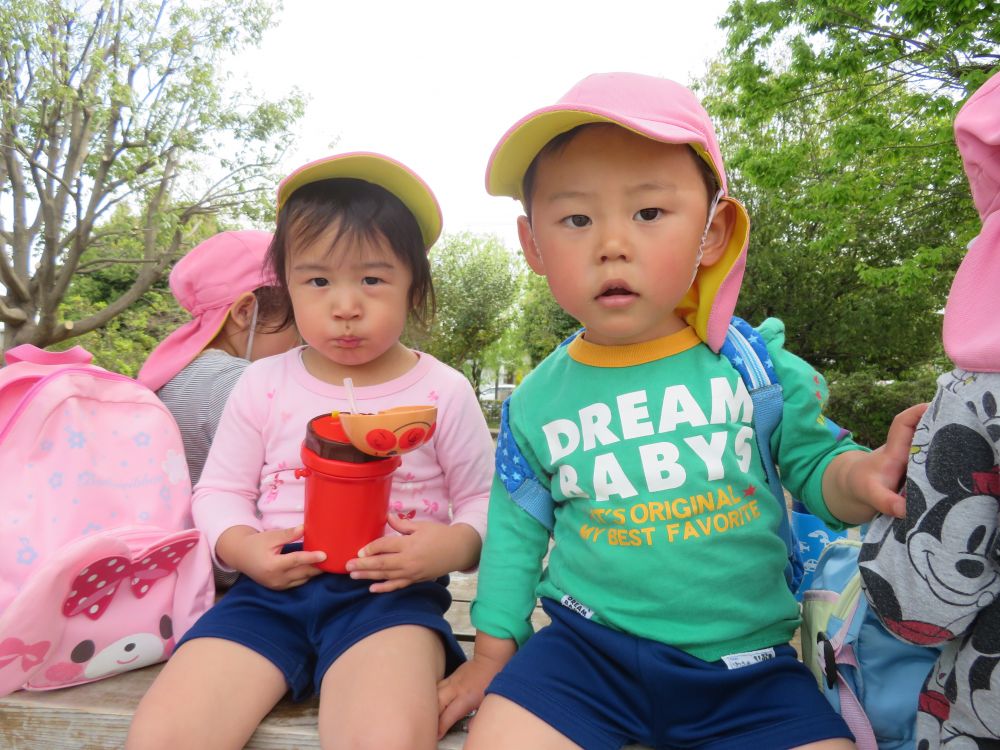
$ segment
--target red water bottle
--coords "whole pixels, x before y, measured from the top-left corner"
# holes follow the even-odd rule
[[[402,463],[400,456],[377,457],[365,453],[352,446],[336,415],[324,414],[310,420],[300,456],[306,468],[296,470],[296,476],[305,476],[305,511],[303,549],[324,551],[328,558],[316,566],[327,572],[346,573],[346,561],[355,558],[363,546],[383,535],[386,523],[393,471]]]

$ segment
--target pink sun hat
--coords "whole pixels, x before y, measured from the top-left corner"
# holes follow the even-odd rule
[[[396,196],[413,215],[421,232],[425,250],[429,250],[441,233],[443,221],[439,204],[432,190],[416,173],[395,159],[373,152],[349,152],[329,156],[308,163],[298,168],[281,181],[277,195],[277,210],[279,214],[290,195],[305,185],[331,178],[349,178],[362,180],[379,186]]]
[[[749,234],[749,218],[743,205],[729,196],[724,164],[710,117],[698,99],[688,88],[671,80],[634,73],[617,72],[591,75],[576,84],[553,105],[541,108],[520,119],[504,134],[493,151],[487,167],[486,186],[490,195],[507,196],[523,201],[523,178],[532,161],[551,139],[580,125],[606,123],[615,124],[649,139],[665,143],[688,145],[712,168],[723,194],[722,200],[735,205],[737,222],[722,260],[710,266],[703,266],[687,295],[676,310],[714,351],[719,351],[735,307],[744,272]]]
[[[272,238],[271,232],[246,230],[222,232],[204,240],[177,262],[169,276],[170,289],[180,305],[192,315],[192,319],[175,330],[156,347],[146,360],[136,379],[155,392],[195,359],[220,332],[234,303],[247,293],[276,283],[263,263]]]
[[[1000,372],[1000,297],[996,292],[1000,284],[1000,73],[996,73],[978,89],[962,107],[956,117],[954,128],[956,141],[970,185],[973,199],[982,221],[982,230],[973,241],[954,278],[945,308],[943,328],[943,344],[949,357],[959,368],[979,372]]]

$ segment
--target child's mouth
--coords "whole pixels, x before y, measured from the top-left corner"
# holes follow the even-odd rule
[[[600,292],[597,296],[598,299],[615,300],[622,300],[631,298],[637,296],[635,292],[631,290],[627,284],[617,280],[609,282],[603,286]]]

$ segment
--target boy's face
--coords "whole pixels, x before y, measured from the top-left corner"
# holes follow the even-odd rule
[[[519,218],[519,236],[527,262],[534,271],[545,276],[556,301],[587,328],[585,338],[595,344],[620,345],[644,342],[681,331],[687,324],[673,312],[692,284],[710,198],[690,147],[656,142],[613,125],[585,128],[561,150],[544,157],[538,164],[531,207],[531,221]],[[701,263],[714,263],[725,249],[713,225]]]

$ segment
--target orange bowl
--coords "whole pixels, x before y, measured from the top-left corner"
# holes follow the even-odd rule
[[[372,414],[342,412],[338,415],[343,429],[351,443],[359,450],[370,455],[383,457],[402,454],[417,448],[425,443],[432,437],[436,424],[436,406],[400,406]]]

